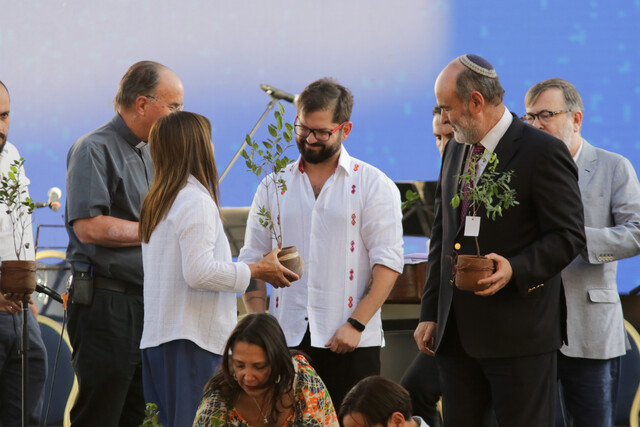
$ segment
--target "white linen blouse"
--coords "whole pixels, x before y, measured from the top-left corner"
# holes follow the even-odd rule
[[[152,347],[178,339],[190,340],[200,347],[215,354],[221,355],[226,341],[237,321],[236,293],[244,292],[250,281],[250,270],[247,264],[232,262],[230,247],[224,231],[217,206],[205,187],[195,177],[190,176],[184,188],[180,191],[165,218],[160,221],[152,233],[149,242],[142,245],[144,276],[144,325],[140,349]]]

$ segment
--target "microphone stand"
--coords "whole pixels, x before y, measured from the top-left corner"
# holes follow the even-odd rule
[[[279,100],[271,95],[271,99],[262,115],[254,126],[249,134],[249,137],[253,138],[253,136],[270,111],[271,111]],[[219,183],[221,183],[246,146],[247,144],[246,137],[239,149],[236,153],[223,172],[220,177]]]
[[[23,318],[22,329],[22,340],[21,351],[20,351],[22,359],[22,427],[28,427],[29,423],[28,396],[28,384],[29,372],[28,363],[29,341],[28,318],[29,307],[28,306],[28,297],[22,300],[22,314]]]

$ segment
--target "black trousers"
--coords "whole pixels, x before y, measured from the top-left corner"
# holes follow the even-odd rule
[[[69,308],[69,319],[68,330],[73,350],[72,360],[79,384],[79,391],[77,400],[71,411],[71,422],[74,427],[138,427],[144,419],[145,400],[143,394],[140,346],[143,323],[143,296],[131,295],[95,288],[93,304],[89,306],[71,304]]]
[[[365,347],[357,348],[352,352],[344,354],[338,354],[328,349],[323,348],[311,347],[309,328],[306,333],[300,345],[294,348],[305,353],[309,356],[311,364],[325,384],[328,390],[337,413],[345,395],[357,382],[366,377],[380,374],[381,365],[380,358],[380,347]]]
[[[426,421],[430,427],[442,427],[442,419],[437,404],[441,394],[439,380],[439,375],[436,362],[435,357],[419,352],[414,359],[403,375],[400,384],[410,393],[413,411],[412,414],[419,416]]]
[[[557,385],[557,366],[556,351],[535,355],[504,358],[472,358],[462,348],[454,321],[447,325],[447,331],[436,354],[443,397],[443,415],[445,427],[478,427],[493,425],[491,408],[493,408],[498,427],[530,427],[553,426],[555,421]]]

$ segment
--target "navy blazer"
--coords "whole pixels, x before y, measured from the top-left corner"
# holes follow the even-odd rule
[[[437,350],[447,329],[450,314],[454,313],[461,344],[471,357],[511,357],[544,353],[559,349],[565,334],[566,311],[560,273],[580,252],[585,246],[583,208],[579,191],[577,169],[565,145],[558,139],[523,122],[514,115],[512,123],[494,151],[499,161],[496,171],[515,171],[509,186],[516,190],[518,205],[510,208],[494,221],[487,218],[484,209],[480,207],[481,224],[478,238],[482,256],[494,252],[508,259],[513,270],[512,280],[492,297],[477,296],[472,292],[458,290],[451,282],[452,270],[451,257],[456,243],[461,244],[458,254],[476,254],[474,238],[464,236],[458,210],[451,206],[450,201],[458,190],[458,176],[464,165],[467,147],[453,140],[446,145],[441,172],[436,192],[435,217],[429,252],[429,272],[422,300],[420,321],[437,321],[435,348]]]

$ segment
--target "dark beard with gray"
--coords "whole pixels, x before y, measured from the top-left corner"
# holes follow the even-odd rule
[[[296,143],[302,158],[306,162],[312,164],[319,164],[333,157],[341,148],[341,140],[339,140],[335,143],[330,145],[321,144],[317,143],[313,144],[308,144],[313,147],[322,147],[318,150],[312,150],[307,147],[306,139],[298,136],[296,138]]]

